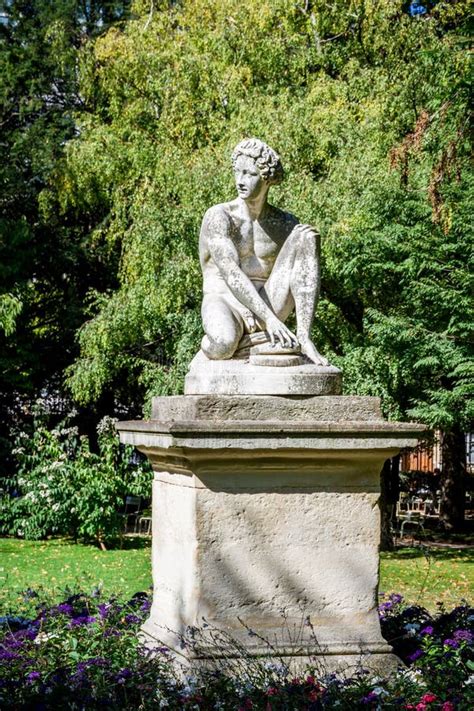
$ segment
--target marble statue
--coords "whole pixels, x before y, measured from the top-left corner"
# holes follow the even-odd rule
[[[309,225],[299,223],[296,217],[271,205],[267,200],[270,187],[282,182],[283,170],[279,155],[260,139],[250,138],[239,143],[233,152],[232,161],[238,195],[234,200],[211,207],[204,216],[200,236],[199,249],[203,278],[202,320],[205,333],[201,347],[206,357],[212,361],[232,359],[246,335],[262,332],[260,344],[267,342],[267,353],[280,354],[302,354],[317,366],[327,366],[328,362],[317,350],[310,337],[312,323],[320,289],[320,238],[316,230]],[[294,309],[296,314],[296,335],[285,325],[285,321]]]

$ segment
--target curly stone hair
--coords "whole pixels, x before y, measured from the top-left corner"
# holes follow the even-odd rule
[[[283,169],[280,157],[273,149],[261,140],[254,138],[249,138],[242,141],[236,146],[232,154],[232,164],[235,168],[236,159],[241,155],[250,157],[254,160],[259,171],[263,179],[270,185],[276,185],[282,182],[283,178]]]

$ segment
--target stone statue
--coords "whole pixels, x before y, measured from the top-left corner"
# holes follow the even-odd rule
[[[235,147],[232,158],[238,196],[234,200],[211,207],[204,216],[200,236],[199,248],[203,279],[202,319],[205,333],[201,347],[206,357],[212,361],[232,359],[245,335],[264,331],[267,336],[260,339],[260,343],[267,341],[267,352],[276,354],[301,353],[318,366],[328,366],[328,362],[317,350],[310,337],[312,323],[320,289],[320,237],[312,226],[299,223],[296,217],[269,204],[267,200],[270,187],[281,182],[284,175],[279,155],[260,139],[245,139]],[[285,321],[294,308],[296,313],[296,335],[285,325]]]

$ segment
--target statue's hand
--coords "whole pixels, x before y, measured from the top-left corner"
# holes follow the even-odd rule
[[[298,344],[298,340],[294,334],[287,328],[283,322],[279,320],[276,316],[272,315],[266,321],[266,331],[267,331],[272,345],[274,345],[275,341],[279,341],[282,346],[292,347]]]
[[[320,354],[308,336],[304,337],[299,337],[298,340],[301,348],[301,352],[317,365],[324,366],[329,366],[329,361],[324,357]]]
[[[298,233],[303,234],[307,233],[313,235],[317,239],[320,237],[319,232],[315,228],[310,225],[301,223],[296,225],[293,229],[291,234]]]

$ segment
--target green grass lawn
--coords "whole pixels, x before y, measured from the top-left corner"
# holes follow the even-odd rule
[[[101,551],[93,545],[74,544],[62,539],[43,541],[27,541],[14,539],[0,538],[0,608],[12,607],[22,599],[21,592],[29,587],[33,589],[41,588],[47,593],[57,593],[66,587],[77,587],[89,592],[99,584],[107,595],[129,596],[138,591],[146,590],[151,584],[151,552],[149,539],[124,539],[124,549]]]
[[[421,604],[433,612],[436,608],[436,602],[443,602],[447,607],[454,606],[463,599],[473,602],[474,582],[474,548],[456,548],[406,547],[391,553],[381,553],[381,571],[380,590],[386,592],[399,592],[411,603]]]
[[[13,609],[22,599],[21,592],[29,587],[57,595],[67,586],[90,591],[99,584],[107,595],[131,596],[134,592],[146,590],[151,584],[150,539],[125,539],[123,549],[102,552],[93,545],[76,545],[64,540],[53,540],[37,542],[12,539],[0,539],[0,605],[3,610],[7,608]],[[434,611],[437,601],[453,606],[462,599],[471,599],[474,588],[474,549],[428,548],[405,548],[393,553],[382,553],[380,590],[387,592],[400,592],[409,602],[422,604]]]

